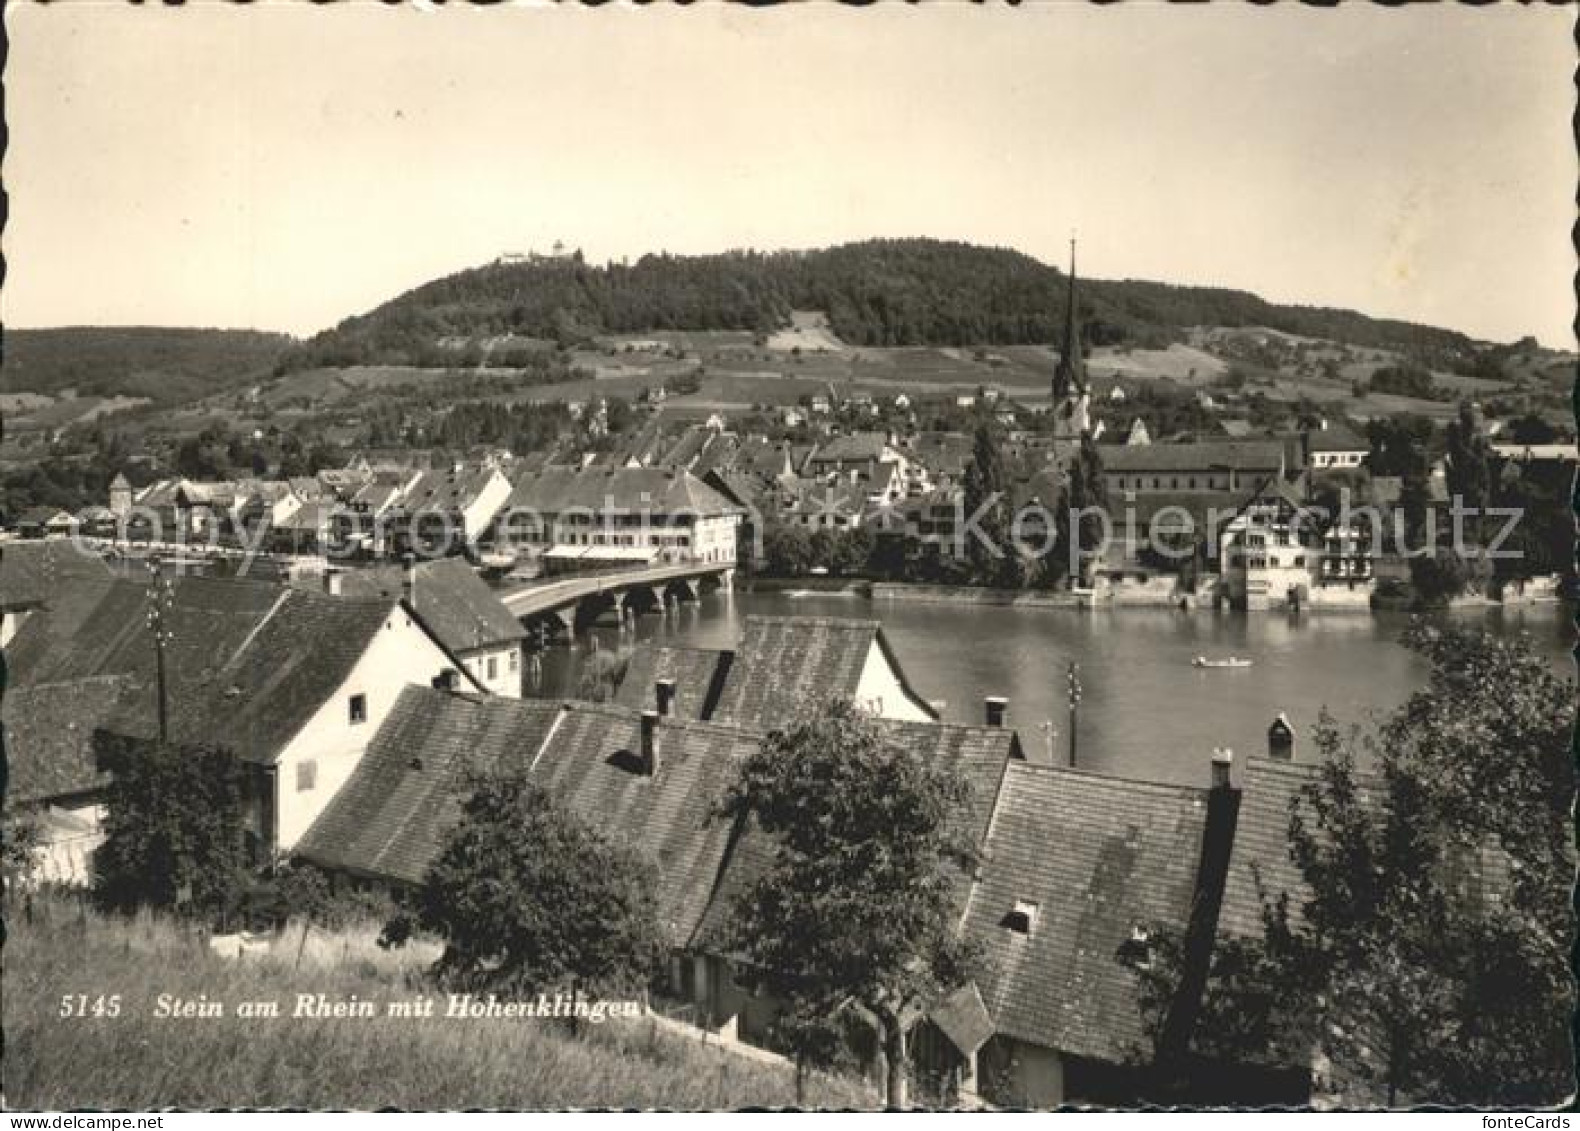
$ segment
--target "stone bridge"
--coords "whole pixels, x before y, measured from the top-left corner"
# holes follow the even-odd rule
[[[735,563],[712,563],[692,562],[613,571],[533,582],[498,592],[501,600],[525,627],[572,634],[594,622],[597,618],[612,611],[620,621],[639,612],[660,611],[683,602],[699,600],[705,591],[732,588]]]

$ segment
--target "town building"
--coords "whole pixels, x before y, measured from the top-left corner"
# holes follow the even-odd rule
[[[913,486],[909,459],[887,434],[876,432],[857,432],[831,438],[814,449],[802,469],[803,477],[826,485],[845,484],[860,488],[870,502],[899,499]]]
[[[1329,424],[1324,420],[1323,427],[1305,431],[1302,436],[1306,469],[1313,472],[1356,469],[1363,466],[1370,450],[1368,443],[1343,424]]]
[[[163,604],[163,682],[152,624],[153,597],[148,586],[116,578],[84,577],[58,584],[46,607],[28,615],[7,651],[12,688],[38,687],[115,676],[126,682],[113,715],[99,728],[117,742],[159,741],[162,733],[177,746],[213,745],[230,751],[248,767],[248,846],[260,864],[293,845],[350,773],[405,685],[453,682],[482,693],[483,687],[400,598],[348,598],[250,581],[186,577],[170,579]]]
[[[321,584],[328,593],[353,597],[399,598],[412,608],[441,643],[462,661],[469,673],[491,694],[518,698],[522,692],[522,652],[525,630],[490,588],[464,559],[452,557],[434,560],[413,560],[405,564],[346,569],[331,568],[319,579],[305,578],[305,585]]]
[[[1323,560],[1323,542],[1314,522],[1282,484],[1272,484],[1254,496],[1224,528],[1219,536],[1222,596],[1232,608],[1255,610],[1284,607],[1297,609],[1310,603],[1311,591]]]
[[[736,560],[740,507],[687,471],[653,468],[586,469],[549,468],[520,476],[498,515],[490,536],[494,549],[542,558],[544,565],[555,568],[581,568],[593,565],[639,565],[688,562],[731,563]]]
[[[393,553],[417,552],[425,556],[444,555],[474,548],[511,495],[511,484],[497,468],[454,465],[446,469],[425,472],[401,494],[387,519]]]
[[[35,881],[75,887],[87,886],[92,880],[92,858],[103,839],[104,793],[109,781],[96,756],[94,733],[114,715],[128,684],[121,676],[100,676],[10,688],[0,705],[0,724],[4,724],[8,777],[5,801],[8,810],[25,815],[35,826],[39,841],[30,875]]]

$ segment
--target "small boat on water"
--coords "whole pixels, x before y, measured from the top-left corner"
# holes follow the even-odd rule
[[[1192,660],[1192,665],[1199,668],[1218,669],[1229,669],[1250,668],[1254,662],[1250,659],[1232,656],[1225,658],[1210,658],[1199,655]]]

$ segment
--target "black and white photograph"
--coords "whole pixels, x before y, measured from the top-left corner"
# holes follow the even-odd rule
[[[1576,8],[1558,4],[771,3],[83,2],[5,4],[0,410],[0,1102],[13,1126],[156,1128],[189,1112],[1000,1111],[1457,1111],[1464,1127],[1567,1127],[1575,1090],[1577,262]],[[144,1113],[117,1123],[60,1122],[70,1112]]]

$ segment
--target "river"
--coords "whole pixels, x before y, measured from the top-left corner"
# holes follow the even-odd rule
[[[1397,707],[1426,682],[1426,665],[1398,641],[1409,619],[1404,614],[1187,612],[1163,609],[1068,610],[916,603],[831,594],[716,593],[669,614],[639,617],[633,629],[596,628],[572,647],[555,647],[546,657],[540,696],[572,695],[581,661],[593,647],[610,648],[644,640],[717,649],[735,646],[744,616],[758,614],[878,618],[912,686],[941,708],[945,721],[980,723],[984,695],[1008,696],[1010,724],[1019,730],[1029,756],[1063,762],[1068,758],[1067,666],[1076,662],[1082,691],[1076,730],[1077,764],[1087,770],[1145,780],[1205,784],[1211,751],[1224,745],[1244,755],[1264,750],[1267,725],[1280,710],[1288,715],[1305,745],[1323,707],[1343,723],[1363,723]],[[1454,619],[1502,634],[1525,633],[1560,674],[1573,675],[1573,612],[1567,604],[1456,612]],[[1195,655],[1250,657],[1251,668],[1203,670],[1190,665]]]

